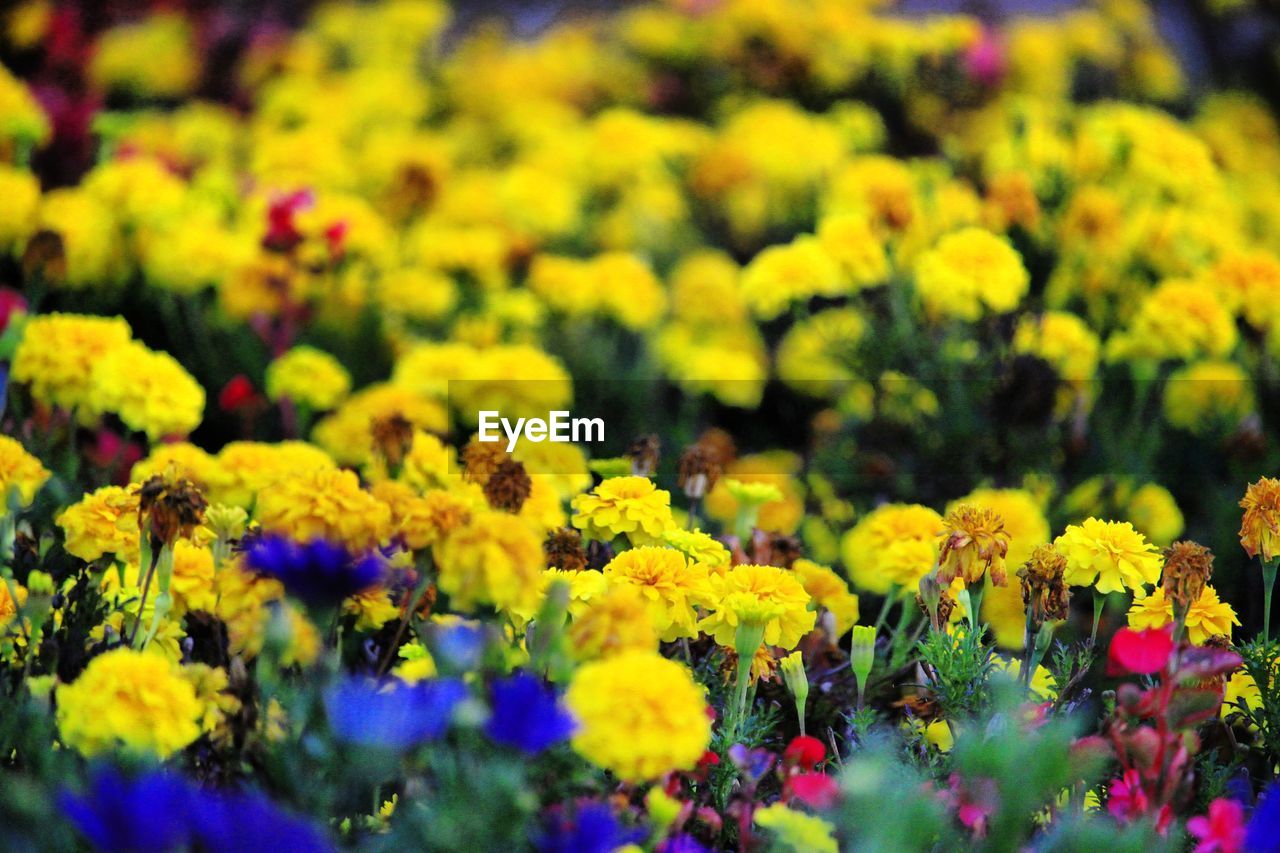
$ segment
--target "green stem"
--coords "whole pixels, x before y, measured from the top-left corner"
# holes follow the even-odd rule
[[[1095,588],[1093,590],[1094,610],[1094,614],[1090,639],[1090,646],[1096,645],[1096,638],[1101,616],[1105,606],[1106,595]]]
[[[878,633],[883,626],[889,612],[896,598],[896,586],[889,590],[886,596],[878,615],[875,623],[875,627]]]
[[[970,609],[969,620],[971,629],[976,629],[980,622],[980,613],[981,605],[985,589],[985,578],[972,588],[968,590],[970,599]]]
[[[1280,562],[1274,561],[1264,561],[1262,566],[1264,582],[1264,641],[1269,644],[1270,640],[1270,623],[1272,595],[1277,573],[1277,568],[1280,568]]]

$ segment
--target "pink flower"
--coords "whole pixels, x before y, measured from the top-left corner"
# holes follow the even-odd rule
[[[965,65],[970,76],[983,86],[992,87],[997,86],[1005,73],[1007,65],[1004,48],[997,32],[989,28],[984,27],[978,39],[967,50],[964,55]]]
[[[1208,816],[1196,816],[1187,821],[1188,832],[1198,840],[1194,853],[1237,853],[1243,849],[1246,836],[1243,808],[1237,801],[1226,799],[1216,799],[1210,804]]]
[[[1151,675],[1164,669],[1174,648],[1171,627],[1138,631],[1127,628],[1120,629],[1112,638],[1109,650],[1107,673],[1112,676],[1132,674]]]
[[[267,248],[278,251],[287,251],[293,248],[302,240],[303,236],[295,220],[298,214],[314,205],[314,194],[308,190],[301,190],[293,193],[278,196],[271,201],[267,214],[267,232],[262,243]]]
[[[977,839],[985,836],[990,816],[995,813],[998,801],[998,794],[994,780],[978,778],[964,781],[958,774],[954,773],[948,778],[949,788],[940,791],[941,799],[955,810],[958,819]]]
[[[1128,823],[1145,814],[1150,804],[1147,796],[1141,785],[1141,781],[1138,771],[1132,769],[1127,771],[1119,778],[1112,781],[1109,788],[1108,810],[1120,823]]]
[[[810,772],[795,775],[787,779],[784,784],[784,799],[788,800],[794,798],[813,808],[826,809],[833,805],[839,792],[839,785],[834,779],[822,773]]]

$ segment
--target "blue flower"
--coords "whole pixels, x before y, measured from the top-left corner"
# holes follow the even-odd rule
[[[1247,826],[1246,849],[1253,853],[1280,853],[1280,782],[1274,782],[1263,791]]]
[[[540,679],[528,673],[519,673],[505,680],[493,683],[493,710],[485,730],[487,735],[496,742],[532,754],[565,740],[572,734],[575,724],[573,718],[560,703],[554,690],[543,684]]]
[[[156,770],[131,779],[108,767],[95,771],[84,794],[63,793],[58,800],[63,813],[95,849],[107,853],[164,853],[181,848],[251,853],[265,847],[308,853],[322,853],[333,849],[322,830],[305,820],[282,812],[262,794],[204,791],[179,776]]]
[[[571,818],[562,812],[551,819],[546,830],[537,841],[537,848],[543,853],[611,853],[619,847],[640,841],[644,836],[643,830],[628,830],[623,827],[611,809],[603,803],[586,803],[579,806],[575,815]]]
[[[194,836],[197,840],[199,849],[227,853],[258,853],[263,850],[286,850],[292,853],[321,853],[334,849],[319,829],[307,821],[282,812],[260,793],[230,793],[196,798],[191,815]]]
[[[481,625],[461,622],[455,624],[432,626],[429,637],[430,649],[438,667],[444,672],[457,673],[472,671],[478,667],[482,659],[486,643],[485,631]]]
[[[290,594],[312,606],[337,606],[342,600],[380,582],[384,575],[383,564],[376,555],[354,556],[343,546],[322,540],[300,543],[275,535],[263,535],[250,542],[245,553],[246,565],[256,573],[279,580]]]
[[[658,845],[657,849],[658,853],[711,853],[711,848],[706,847],[691,835],[682,833],[670,836]]]
[[[326,690],[324,702],[331,729],[338,739],[353,744],[403,750],[440,737],[446,732],[456,706],[467,696],[466,686],[458,679],[431,679],[412,685],[371,681],[354,677]]]
[[[60,808],[68,819],[95,849],[109,853],[145,853],[152,851],[167,851],[188,846],[190,839],[188,815],[192,789],[182,778],[156,771],[133,779],[126,778],[112,768],[102,768],[94,773],[85,792],[79,795],[64,791],[59,798]]]

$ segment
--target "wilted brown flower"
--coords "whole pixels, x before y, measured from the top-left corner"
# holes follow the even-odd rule
[[[587,556],[580,531],[571,527],[562,527],[552,531],[543,544],[543,549],[547,566],[568,571],[579,571],[587,568]]]
[[[510,458],[508,453],[496,442],[482,442],[475,437],[461,450],[464,478],[482,486],[486,484],[493,473],[503,462]]]
[[[139,529],[150,536],[152,546],[157,550],[164,545],[172,545],[178,538],[190,536],[196,527],[203,524],[207,501],[199,489],[190,480],[154,475],[139,487],[139,504],[138,515]]]
[[[686,496],[692,500],[701,499],[714,487],[721,473],[721,468],[712,450],[698,442],[686,448],[678,461],[678,484]]]
[[[993,585],[1004,586],[1007,581],[1004,562],[1010,540],[999,515],[989,508],[964,503],[945,517],[939,561],[939,581],[948,586],[957,576],[963,578],[967,586],[979,583],[989,571]]]
[[[1036,548],[1028,560],[1016,573],[1021,582],[1022,598],[1031,618],[1034,630],[1047,621],[1065,619],[1068,614],[1069,589],[1064,580],[1067,563],[1066,558],[1049,543]]]
[[[414,429],[413,424],[401,414],[395,413],[373,421],[370,428],[375,450],[383,457],[389,470],[394,471],[398,469],[412,446]]]
[[[916,594],[916,604],[929,618],[934,631],[941,631],[949,622],[957,603],[955,598],[951,594],[949,589],[936,587],[936,582],[931,585],[922,580],[921,585],[921,592]],[[931,574],[925,578],[932,578]]]
[[[631,472],[633,476],[651,477],[656,472],[660,456],[661,439],[655,434],[648,434],[636,437],[627,448],[626,455],[631,459]]]
[[[1245,494],[1239,505],[1244,509],[1239,537],[1242,545],[1250,557],[1261,556],[1264,561],[1270,561],[1280,554],[1280,480],[1265,477],[1248,486]]]
[[[1165,549],[1162,585],[1166,600],[1172,603],[1175,613],[1185,613],[1200,597],[1212,573],[1214,558],[1209,549],[1192,541],[1178,541]]]
[[[532,482],[522,463],[514,459],[506,459],[498,464],[483,485],[483,492],[490,506],[496,509],[518,514],[531,493]]]
[[[723,469],[737,458],[737,448],[731,435],[725,430],[713,427],[703,431],[697,440],[696,444],[703,449],[710,459]]]

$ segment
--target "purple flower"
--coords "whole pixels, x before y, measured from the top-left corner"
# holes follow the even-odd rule
[[[380,582],[384,575],[383,564],[376,555],[353,556],[344,546],[322,540],[300,543],[275,535],[263,535],[250,542],[245,552],[246,565],[255,573],[281,581],[289,593],[310,606],[336,607],[343,600]]]
[[[108,767],[94,773],[84,794],[63,793],[58,800],[63,813],[95,849],[107,853],[160,853],[180,849],[216,850],[237,853],[271,848],[309,853],[322,853],[333,849],[322,830],[307,821],[281,811],[262,794],[204,791],[180,776],[157,770],[131,779]]]
[[[460,680],[439,678],[408,685],[354,678],[340,683],[326,691],[324,702],[331,729],[337,738],[351,744],[404,750],[441,737],[449,727],[455,707],[467,696],[467,689]]]
[[[493,710],[485,730],[487,735],[496,742],[532,754],[565,740],[572,734],[575,724],[573,718],[559,702],[555,691],[527,672],[523,672],[501,681],[495,682],[492,689]]]
[[[643,830],[628,830],[623,827],[611,809],[604,803],[583,803],[577,809],[572,818],[561,811],[549,820],[546,830],[537,840],[537,849],[543,853],[611,853],[619,847],[640,841],[644,836]]]

